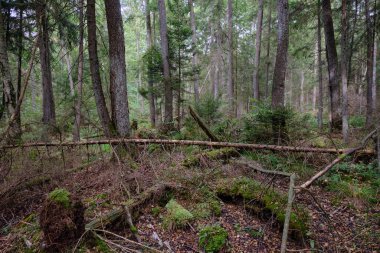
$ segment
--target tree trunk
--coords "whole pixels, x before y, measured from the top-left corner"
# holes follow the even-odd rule
[[[338,66],[338,62],[336,46],[333,23],[332,15],[331,6],[330,0],[322,0],[323,20],[325,36],[326,46],[326,54],[328,65],[329,78],[330,106],[330,127],[331,131],[335,131],[341,129],[342,122],[340,115],[340,92],[339,85]]]
[[[373,73],[372,71],[373,76],[372,97],[372,106],[374,114],[378,116],[376,117],[379,117],[380,115],[376,114],[377,100],[377,83],[376,85],[377,65],[376,63],[377,59],[377,41],[374,37],[374,41],[373,52],[374,50],[373,59]],[[379,118],[377,118],[378,122],[380,120]]]
[[[196,104],[199,100],[199,74],[197,68],[198,64],[197,47],[197,37],[196,24],[195,17],[193,0],[188,0],[188,4],[190,9],[190,17],[192,33],[192,39],[193,55],[192,59],[193,71],[195,71],[194,88],[194,97]]]
[[[151,126],[154,128],[156,125],[156,109],[155,102],[154,85],[152,73],[152,69],[148,69],[148,80],[149,98],[148,96],[149,102],[150,118]],[[145,14],[146,16],[147,42],[147,49],[151,49],[153,45],[152,29],[151,20],[151,13],[149,7],[149,0],[145,0],[145,4],[146,12]]]
[[[4,22],[2,13],[0,12],[0,70],[3,88],[3,92],[4,106],[6,107],[9,117],[10,117],[15,113],[16,109],[16,102],[17,104],[16,95],[13,87],[10,66],[8,55],[7,48],[6,36],[4,28]],[[9,131],[9,136],[11,142],[21,137],[21,128],[20,123],[17,119],[12,121]],[[14,116],[19,118],[19,114]],[[0,8],[1,10],[1,2],[0,4]]]
[[[73,98],[75,95],[74,82],[72,76],[72,69],[71,58],[68,52],[67,51],[65,44],[63,40],[63,38],[61,38],[60,41],[60,45],[62,49],[62,53],[64,58],[65,59],[68,73],[69,84],[70,90],[70,94]]]
[[[46,12],[47,2],[42,1],[37,4],[36,13],[37,22],[39,31],[39,35],[38,42],[40,54],[40,58],[42,82],[42,95],[43,117],[42,122],[47,126],[54,126],[56,121],[55,116],[55,107],[53,90],[52,83],[52,76],[50,62],[50,48],[49,39],[48,24],[48,20]]]
[[[347,41],[348,37],[348,33],[347,10],[347,0],[342,0],[342,7],[341,30],[341,68],[342,90],[342,129],[343,139],[346,144],[349,140],[348,109],[348,95],[347,93],[348,77],[347,69],[348,61],[347,57],[348,49]]]
[[[164,119],[165,130],[169,130],[173,128],[173,90],[170,78],[169,48],[168,41],[167,26],[166,11],[165,0],[158,0],[158,5],[160,25],[161,49],[162,59],[163,63],[164,81],[164,92],[165,102],[164,100],[165,105]]]
[[[366,33],[367,55],[367,71],[366,73],[367,89],[366,122],[367,129],[373,125],[373,113],[374,115],[373,106],[373,99],[372,94],[374,82],[373,84],[373,71],[372,73],[373,68],[374,46],[373,48],[374,42],[374,29],[373,24],[374,26],[373,18],[371,17],[371,13],[369,0],[365,0],[365,5],[366,27]]]
[[[322,65],[322,49],[321,40],[322,36],[321,29],[321,5],[320,0],[318,0],[317,9],[318,7],[317,14],[317,29],[318,59],[318,114],[317,118],[318,124],[318,128],[321,130],[323,127],[323,86]]]
[[[289,27],[288,4],[288,0],[278,0],[277,4],[278,26],[278,34],[277,51],[273,77],[272,100],[272,110],[283,110],[284,106],[284,102],[285,80],[287,65],[288,50],[289,38]],[[280,113],[276,113],[277,116],[274,116],[272,120],[272,125],[275,143],[281,143],[285,139],[286,131],[286,124],[284,114]]]
[[[258,75],[260,63],[261,42],[262,27],[263,15],[263,0],[259,0],[258,11],[257,16],[256,27],[256,31],[255,52],[254,64],[253,81],[253,96],[256,101],[260,100],[259,79],[259,75]]]
[[[234,86],[234,75],[233,71],[234,67],[233,58],[233,13],[232,0],[228,0],[227,13],[228,30],[227,34],[228,40],[228,67],[227,65],[228,71],[227,92],[229,107],[229,111],[230,117],[233,117],[237,115],[235,115]]]
[[[78,2],[79,12],[79,45],[78,68],[78,75],[77,94],[75,104],[75,119],[73,133],[73,140],[76,141],[80,141],[80,134],[81,114],[82,95],[83,77],[83,65],[84,59],[83,50],[84,28],[84,12],[83,7],[84,9],[84,4],[83,0],[79,0]]]
[[[109,41],[109,51],[110,73],[110,85],[111,107],[111,112],[113,124],[115,125],[118,136],[123,137],[130,137],[130,129],[129,114],[127,90],[126,66],[125,59],[125,50],[124,33],[120,2],[119,0],[105,0],[106,15]]]
[[[92,80],[95,99],[98,114],[105,136],[109,138],[114,135],[113,131],[113,127],[106,104],[102,86],[99,67],[99,63],[97,51],[96,18],[95,0],[87,0],[87,18],[88,40],[88,47],[90,66],[91,78]]]
[[[304,72],[302,69],[301,74],[300,93],[301,91],[300,98],[300,111],[303,112],[304,112],[305,101],[304,96]]]
[[[266,62],[266,75],[265,92],[265,96],[268,100],[269,96],[269,89],[270,91],[269,82],[269,77],[270,59],[270,42],[271,32],[272,26],[271,28],[272,16],[272,4],[270,0],[269,3],[269,7],[268,20],[267,39],[267,43]]]

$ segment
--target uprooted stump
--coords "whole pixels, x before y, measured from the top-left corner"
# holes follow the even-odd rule
[[[221,180],[217,183],[216,188],[217,195],[224,200],[237,201],[241,200],[244,201],[244,207],[248,210],[264,218],[275,217],[281,229],[284,223],[286,215],[287,200],[287,196],[279,192],[272,189],[268,189],[254,180],[244,177],[243,177],[232,180]],[[290,236],[294,239],[298,239],[305,238],[309,229],[309,223],[310,219],[309,214],[305,208],[299,205],[293,208],[290,218],[289,231]]]
[[[217,149],[209,151],[204,152],[196,155],[191,156],[188,158],[183,162],[183,166],[188,167],[198,166],[203,162],[201,161],[214,160],[226,160],[232,157],[236,157],[240,156],[239,152],[234,148],[220,148],[222,149]]]
[[[59,252],[63,251],[65,247],[71,245],[77,241],[85,231],[84,214],[85,208],[79,199],[71,195],[66,189],[55,189],[54,191],[50,192],[40,212],[40,226],[43,232],[47,252]]]

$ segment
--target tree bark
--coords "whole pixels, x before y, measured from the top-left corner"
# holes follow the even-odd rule
[[[47,1],[41,1],[37,3],[36,11],[36,15],[39,32],[39,44],[40,58],[42,81],[42,95],[43,117],[42,122],[47,126],[54,126],[56,121],[55,108],[54,97],[52,83],[52,76],[50,62],[50,47],[48,27],[47,8]]]
[[[254,64],[253,79],[253,96],[256,101],[260,101],[260,96],[259,77],[258,73],[259,71],[260,61],[261,43],[262,31],[263,11],[263,0],[259,0],[258,5],[258,9],[256,25],[256,31],[255,52]]]
[[[148,69],[148,78],[149,98],[148,96],[149,101],[150,119],[151,125],[153,128],[156,127],[156,109],[155,102],[154,85],[152,73],[152,69]],[[151,17],[151,13],[149,7],[149,0],[145,0],[145,4],[146,12],[145,14],[146,16],[147,42],[147,49],[151,49],[154,43],[153,44],[152,30]]]
[[[333,23],[332,15],[331,6],[330,0],[322,0],[322,12],[325,36],[326,46],[326,56],[328,64],[329,79],[330,105],[330,127],[331,131],[340,130],[342,125],[340,109],[340,90],[339,85],[338,66],[338,62],[336,46]]]
[[[228,40],[228,63],[227,70],[228,68],[227,94],[228,98],[229,110],[230,117],[232,117],[236,116],[235,110],[234,87],[234,75],[233,71],[234,67],[233,56],[233,13],[232,0],[228,0],[227,5],[227,16],[228,30],[227,34]]]
[[[198,63],[197,48],[197,39],[196,22],[195,17],[193,0],[188,0],[188,4],[190,9],[190,17],[192,33],[192,39],[193,55],[192,59],[193,71],[195,71],[194,88],[194,99],[196,103],[199,101],[199,74],[197,70]]]
[[[7,49],[7,45],[6,36],[4,28],[4,22],[2,13],[0,12],[0,70],[3,88],[3,92],[4,106],[6,107],[9,117],[15,114],[17,101],[15,92],[13,87],[10,66]],[[9,133],[8,131],[10,141],[14,141],[21,137],[21,130],[20,121],[16,120],[21,116],[19,112],[15,115],[16,119],[11,122],[9,128]],[[1,10],[1,2],[0,4],[0,8]]]
[[[119,0],[105,0],[106,14],[108,32],[109,42],[110,79],[111,110],[112,120],[116,128],[117,134],[122,137],[130,137],[130,127],[129,114],[127,90],[126,64],[125,59],[125,51],[124,34],[123,23],[121,13],[121,6]]]
[[[166,11],[165,0],[158,0],[158,5],[160,25],[161,49],[162,59],[163,63],[164,85],[164,92],[165,102],[164,100],[165,105],[164,119],[165,130],[169,130],[173,128],[173,90],[170,78],[169,48],[168,41]]]
[[[289,37],[289,25],[288,4],[288,0],[278,0],[277,4],[278,26],[278,32],[277,51],[273,77],[272,100],[272,110],[282,110],[284,107],[285,78],[286,74],[288,53]],[[284,115],[280,112],[279,115],[273,117],[272,121],[272,125],[275,143],[281,143],[285,139],[286,131],[286,124]]]
[[[374,114],[376,115],[377,101],[377,86],[376,82],[377,68],[377,63],[376,65],[377,57],[377,41],[375,37],[374,41],[373,52],[374,52],[373,57],[373,69],[372,76],[373,74],[372,80],[373,78],[372,95],[372,106]],[[376,116],[379,117],[379,115]],[[379,120],[379,118],[376,119]]]
[[[266,87],[265,92],[265,96],[268,100],[269,96],[269,89],[270,91],[269,82],[269,77],[270,59],[270,41],[272,25],[272,3],[273,2],[269,1],[269,5],[268,22],[267,39],[267,43],[266,62],[266,80],[265,87]]]
[[[105,136],[109,138],[114,135],[113,130],[114,128],[112,124],[106,104],[102,86],[101,81],[98,56],[97,51],[96,18],[95,0],[87,0],[87,21],[88,43],[88,48],[90,65],[91,79],[92,79],[94,95],[98,114]]]
[[[342,90],[342,129],[343,139],[346,144],[349,140],[349,136],[348,113],[348,93],[347,95],[348,77],[347,69],[348,65],[348,47],[347,43],[348,37],[348,33],[347,10],[347,0],[342,0],[342,7],[341,30],[341,68]]]
[[[301,74],[300,93],[301,91],[300,98],[300,111],[303,112],[304,112],[305,101],[304,96],[304,79],[305,79],[304,75],[304,71],[302,69]]]
[[[79,45],[78,68],[78,76],[77,93],[75,105],[75,119],[73,133],[73,140],[76,141],[80,141],[80,136],[81,114],[82,95],[83,79],[83,69],[84,57],[83,53],[84,27],[84,4],[83,0],[79,0],[78,2],[79,12]]]
[[[320,0],[318,0],[317,9],[318,7],[317,14],[317,31],[318,57],[318,114],[317,118],[318,124],[318,128],[321,130],[323,127],[323,87],[322,66],[322,49],[321,40],[322,36],[321,29],[321,5]]]
[[[365,0],[366,32],[367,55],[367,70],[366,74],[367,88],[367,94],[366,117],[366,127],[368,128],[372,126],[374,122],[373,121],[373,116],[374,112],[373,107],[373,99],[372,94],[374,82],[373,84],[373,71],[372,73],[373,68],[374,46],[373,48],[374,42],[374,24],[372,16],[371,18],[371,13],[369,0]]]

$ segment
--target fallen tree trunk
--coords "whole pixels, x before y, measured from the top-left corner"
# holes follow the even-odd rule
[[[176,140],[154,139],[120,139],[108,139],[87,141],[75,142],[65,142],[57,143],[53,142],[49,143],[42,142],[36,143],[29,143],[21,145],[5,145],[0,148],[1,149],[27,148],[28,147],[46,147],[81,146],[92,145],[109,144],[132,143],[139,145],[153,144],[168,145],[182,145],[186,146],[192,145],[212,147],[231,147],[239,149],[256,150],[265,150],[287,152],[303,152],[320,153],[343,154],[352,149],[317,148],[307,147],[281,146],[276,145],[254,144],[243,143],[221,142],[215,142],[192,140]],[[376,151],[372,150],[357,150],[354,152],[366,155],[374,155]]]
[[[164,194],[168,189],[175,188],[175,185],[163,184],[157,184],[143,192],[143,193],[127,201],[124,205],[117,208],[94,220],[85,225],[85,230],[92,230],[101,228],[113,223],[118,219],[125,215],[128,215],[127,210],[131,213],[133,213],[137,207],[142,205],[149,200],[153,199],[154,197],[158,198]]]
[[[191,106],[188,106],[190,114],[199,126],[210,139],[211,141],[218,142],[219,140],[209,129],[200,117],[193,109]]]
[[[377,133],[377,129],[376,129],[370,133],[362,140],[362,144],[359,146],[355,148],[345,150],[342,154],[329,164],[322,170],[320,171],[304,183],[299,187],[300,189],[309,187],[316,180],[324,175],[332,168],[337,164],[342,161],[347,157],[365,148],[368,143],[369,139],[375,134]]]

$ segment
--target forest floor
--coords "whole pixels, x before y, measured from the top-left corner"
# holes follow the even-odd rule
[[[273,190],[286,196],[289,183],[287,178],[260,173],[235,162],[241,158],[221,159],[216,160],[202,158],[197,166],[188,167],[183,165],[184,160],[201,152],[201,148],[191,147],[185,148],[181,147],[167,148],[156,145],[150,145],[140,149],[135,163],[124,163],[116,159],[110,159],[112,153],[106,144],[98,148],[55,150],[29,149],[11,153],[12,171],[7,180],[2,183],[0,194],[0,252],[44,252],[43,235],[39,226],[39,213],[48,193],[56,188],[65,188],[72,194],[81,199],[86,208],[85,215],[86,223],[102,216],[153,186],[159,184],[173,185],[174,189],[162,195],[147,200],[134,211],[133,220],[142,244],[163,252],[202,252],[199,242],[200,232],[204,226],[218,224],[228,232],[228,242],[219,252],[279,252],[282,234],[282,225],[275,216],[258,214],[247,208],[250,204],[239,198],[224,198],[216,193],[218,186],[223,181],[228,187],[241,178],[249,178],[256,181],[266,190]],[[377,191],[371,203],[354,194],[341,194],[326,186],[327,177],[310,187],[310,193],[304,191],[296,195],[295,208],[303,208],[309,215],[307,232],[300,236],[291,232],[287,246],[288,252],[380,252],[380,217],[379,192]],[[102,228],[111,233],[102,233],[104,240],[92,239],[90,235],[85,236],[67,252],[72,252],[74,248],[79,252],[146,252],[139,245],[118,239],[116,234],[134,241],[135,237],[129,226],[122,222],[115,222]],[[165,207],[170,199],[174,199],[184,208],[190,211],[194,217],[182,226],[167,223],[168,211]],[[312,168],[304,166],[298,171],[291,171],[298,174],[296,186],[320,168]],[[205,192],[217,200],[218,211],[203,212],[202,205],[205,206]],[[242,154],[258,166],[262,165],[257,153]],[[331,156],[321,158],[315,157],[307,160],[330,160]]]

